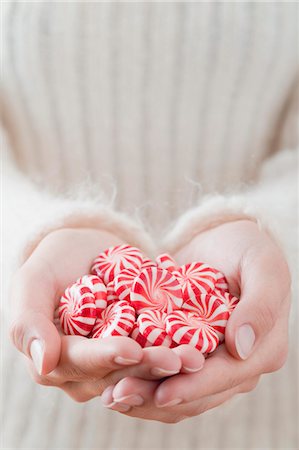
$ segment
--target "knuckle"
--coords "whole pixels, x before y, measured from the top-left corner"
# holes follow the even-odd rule
[[[271,306],[267,303],[261,303],[257,309],[256,310],[255,322],[256,322],[260,330],[267,331],[267,330],[271,330],[274,326],[277,318],[276,314]]]
[[[73,380],[80,381],[87,378],[86,374],[85,374],[78,368],[74,366],[66,365],[67,366],[63,367],[63,375],[66,380]]]
[[[246,382],[241,385],[240,384],[239,393],[242,394],[248,393],[252,391],[256,388],[256,387],[259,381],[259,377],[257,377],[256,379],[250,380]]]
[[[279,370],[283,367],[286,362],[288,354],[288,346],[287,342],[280,345],[276,348],[274,357],[273,357],[269,363],[267,368],[267,372],[274,372]]]

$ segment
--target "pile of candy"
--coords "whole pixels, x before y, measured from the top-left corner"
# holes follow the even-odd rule
[[[139,249],[126,245],[113,246],[99,254],[92,264],[89,275],[85,275],[65,290],[59,305],[59,317],[62,330],[66,334],[74,334],[94,338],[103,338],[111,336],[129,336],[143,347],[162,345],[172,347],[182,344],[190,344],[204,353],[211,353],[223,341],[226,324],[239,299],[229,294],[227,281],[222,273],[202,262],[193,262],[179,267],[168,254],[159,255],[154,261],[144,256]]]

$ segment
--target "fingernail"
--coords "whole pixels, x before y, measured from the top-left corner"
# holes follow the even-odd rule
[[[161,368],[155,367],[156,368],[152,368],[151,371],[152,375],[161,377],[159,376],[165,377],[173,375],[178,373],[180,371],[176,370],[174,371],[166,370]]]
[[[157,407],[169,407],[177,405],[181,403],[182,403],[182,399],[178,398],[174,399],[166,403],[161,403],[163,404],[157,403]]]
[[[106,405],[104,404],[102,405],[106,408],[112,408],[113,406],[117,406],[117,411],[124,412],[128,411],[131,407],[130,405],[123,404],[121,403],[113,402],[111,403]]]
[[[183,368],[185,372],[194,373],[200,371],[203,367],[204,364],[203,363],[200,367],[196,368],[191,368],[183,366]]]
[[[118,356],[114,358],[114,362],[118,364],[125,365],[131,365],[138,364],[139,362],[139,360],[130,359],[124,358],[120,356]]]
[[[37,339],[34,339],[31,344],[30,349],[30,354],[33,362],[38,373],[41,374],[42,368],[43,363],[44,349],[43,345],[41,341]]]
[[[144,400],[140,395],[136,394],[132,394],[132,395],[125,396],[120,398],[114,398],[114,401],[118,403],[124,403],[131,406],[139,406],[143,405],[144,401]]]
[[[255,334],[253,329],[249,324],[245,324],[241,326],[240,326],[236,334],[236,340],[235,342],[237,351],[241,359],[247,359],[251,352],[254,345],[255,339]]]

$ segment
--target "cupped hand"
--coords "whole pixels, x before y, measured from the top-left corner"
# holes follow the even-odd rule
[[[290,277],[288,267],[282,252],[271,236],[265,230],[260,230],[256,223],[246,220],[241,220],[222,225],[198,235],[174,256],[179,264],[195,261],[203,261],[218,269],[224,273],[228,281],[230,292],[240,296],[240,301],[229,319],[225,335],[225,343],[209,356],[200,372],[186,375],[178,374],[162,382],[139,380],[133,377],[126,378],[114,386],[107,388],[103,394],[103,400],[106,405],[120,399],[131,407],[124,414],[172,423],[216,407],[236,394],[250,391],[254,388],[262,374],[275,371],[282,367],[287,357],[288,335],[288,321],[290,305]],[[138,394],[139,405],[134,404],[134,399]]]
[[[13,320],[11,326],[11,337],[16,347],[28,357],[29,369],[35,381],[42,385],[59,387],[77,401],[85,401],[100,395],[109,384],[115,383],[127,375],[131,375],[146,379],[157,379],[180,372],[185,358],[181,359],[169,349],[149,349],[145,352],[133,339],[126,337],[114,337],[103,339],[88,339],[78,336],[65,336],[60,331],[59,323],[55,315],[60,297],[68,285],[73,283],[78,277],[89,272],[91,262],[99,252],[111,246],[122,244],[119,238],[107,232],[90,229],[63,229],[51,233],[44,238],[14,277],[12,285],[12,300]],[[129,371],[124,371],[125,366]]]

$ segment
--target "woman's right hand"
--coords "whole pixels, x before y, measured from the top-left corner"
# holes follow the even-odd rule
[[[142,349],[133,339],[126,337],[114,337],[103,339],[88,339],[78,336],[66,336],[61,333],[58,321],[54,319],[59,300],[66,287],[71,284],[80,276],[89,272],[91,263],[98,253],[109,247],[123,243],[119,238],[107,232],[91,229],[61,229],[48,234],[40,243],[14,277],[12,288],[13,321],[11,325],[11,337],[16,347],[28,357],[29,369],[35,381],[42,385],[59,387],[77,401],[86,401],[101,394],[105,388],[126,376],[134,376],[145,379],[158,379],[178,373],[185,366],[191,369],[202,365],[202,355],[193,349],[176,353],[165,347]],[[116,409],[123,411],[122,405],[117,405]]]

